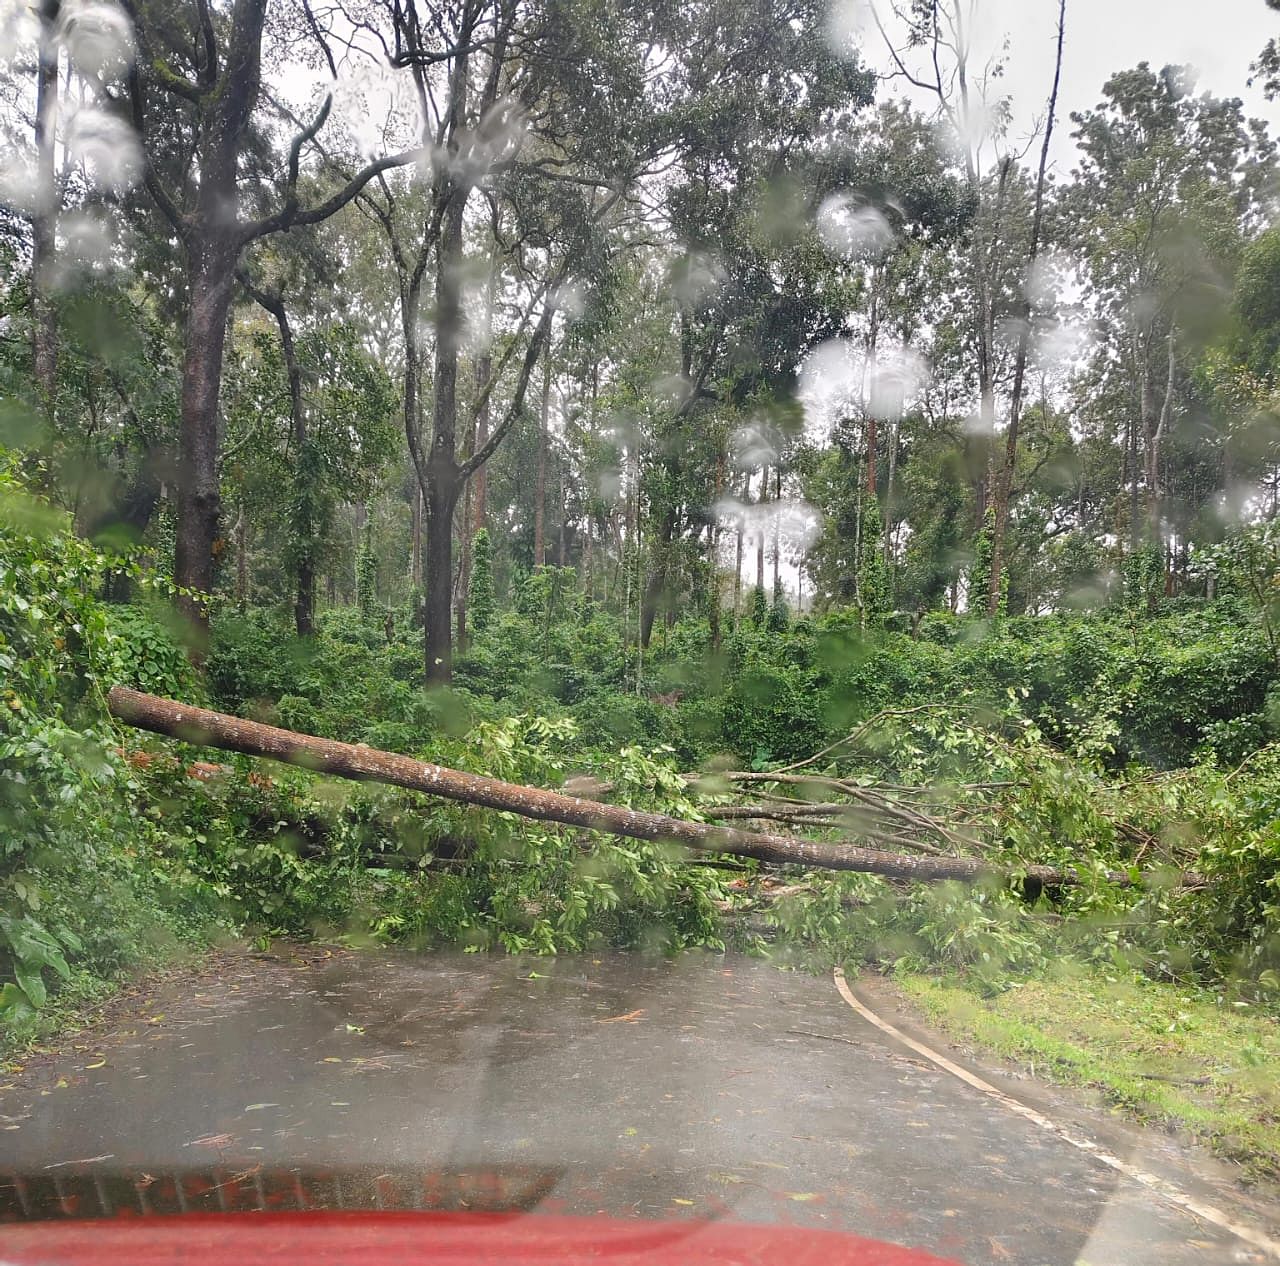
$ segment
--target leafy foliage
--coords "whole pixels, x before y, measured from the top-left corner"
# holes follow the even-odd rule
[[[45,1003],[51,987],[79,973],[110,973],[177,937],[192,937],[211,914],[198,887],[186,888],[168,864],[166,836],[135,818],[132,772],[119,759],[115,737],[105,719],[102,691],[113,682],[179,692],[191,690],[190,672],[181,649],[141,607],[108,609],[96,596],[111,575],[127,574],[143,593],[155,588],[152,578],[129,559],[107,557],[71,533],[65,517],[32,497],[11,473],[0,473],[0,668],[4,681],[0,712],[0,972],[9,978],[0,988],[0,1008],[6,1023],[20,1024]]]

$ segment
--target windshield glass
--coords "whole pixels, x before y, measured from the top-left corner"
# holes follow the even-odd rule
[[[1280,1256],[1280,170],[1280,4],[1037,0],[45,0],[3,7],[0,46],[0,1259],[138,1261],[207,1254],[343,1261],[367,1222],[383,1252],[591,1260],[1025,1263],[1261,1262]]]

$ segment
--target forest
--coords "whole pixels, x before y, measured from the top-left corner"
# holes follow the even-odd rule
[[[1059,102],[1060,70],[1082,41],[1068,0],[1043,6],[1049,73],[1017,125],[999,59],[973,52],[974,0],[688,0],[42,0],[8,15],[0,103],[0,1015],[19,1038],[145,966],[230,935],[553,954],[612,944],[670,953],[694,945],[943,975],[992,996],[1068,961],[1274,1012],[1280,991],[1280,162],[1269,128],[1181,65],[1116,65],[1085,110]],[[680,819],[910,858],[973,860],[976,880],[934,882],[688,850],[146,737],[109,715],[110,688],[123,685],[257,722]],[[1280,24],[1250,71],[1270,99],[1280,94]]]

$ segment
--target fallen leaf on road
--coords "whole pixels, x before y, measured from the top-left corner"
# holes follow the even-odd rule
[[[787,1192],[788,1199],[798,1202],[811,1202],[822,1198],[819,1193],[803,1192]]]
[[[645,1009],[638,1009],[631,1012],[611,1017],[599,1019],[595,1022],[601,1024],[607,1024],[621,1022],[627,1022],[634,1023],[645,1014]]]
[[[247,1112],[257,1111],[280,1106],[278,1103],[257,1103],[246,1106],[244,1110]]]
[[[680,1198],[673,1198],[672,1203],[684,1206],[693,1206],[695,1201]]]
[[[92,1070],[104,1067],[107,1061],[104,1058],[97,1061],[98,1062],[91,1063],[85,1066],[86,1070]]]

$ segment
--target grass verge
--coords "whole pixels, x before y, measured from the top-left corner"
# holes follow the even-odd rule
[[[897,983],[933,1024],[981,1052],[1012,1060],[1046,1081],[1094,1088],[1137,1120],[1189,1133],[1222,1157],[1240,1164],[1248,1177],[1280,1179],[1280,1025],[1272,1014],[1193,988],[1092,972],[1022,982],[993,997],[982,997],[962,981],[920,976],[901,976]]]

